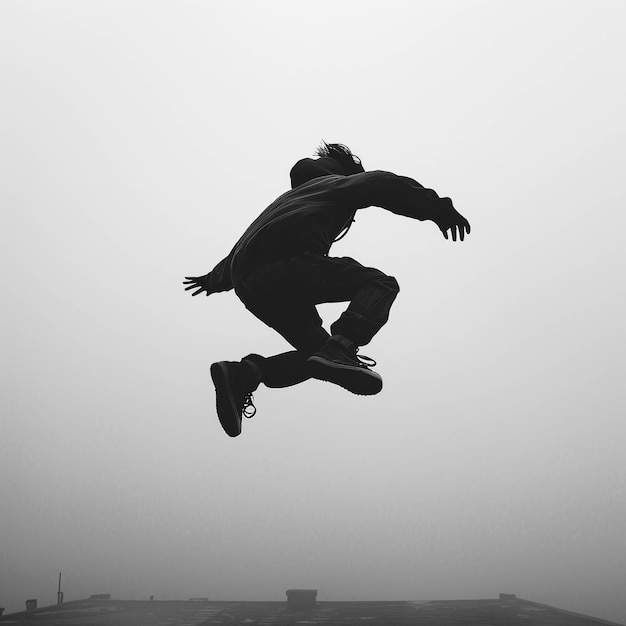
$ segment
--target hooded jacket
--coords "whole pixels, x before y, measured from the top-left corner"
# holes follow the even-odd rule
[[[247,229],[228,255],[206,275],[208,293],[228,291],[252,269],[269,261],[309,253],[327,255],[337,236],[351,223],[357,210],[372,206],[380,207],[394,213],[422,221],[432,218],[443,204],[452,205],[450,198],[440,198],[433,190],[425,188],[413,179],[383,171],[371,171],[348,176],[338,175],[322,176],[300,185],[282,195],[269,205]]]

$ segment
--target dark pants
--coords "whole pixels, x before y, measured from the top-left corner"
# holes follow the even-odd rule
[[[321,348],[331,336],[322,326],[315,304],[350,301],[349,307],[331,327],[331,333],[345,336],[359,346],[366,345],[387,320],[390,308],[399,291],[398,281],[376,269],[365,267],[349,257],[337,258],[307,253],[300,256],[268,262],[248,272],[235,286],[236,293],[249,311],[284,337],[296,350],[266,358],[256,355],[249,355],[244,359],[255,364],[261,372],[262,382],[269,387],[285,387],[300,383],[309,378],[305,360]]]

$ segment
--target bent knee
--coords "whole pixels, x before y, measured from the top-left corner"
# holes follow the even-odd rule
[[[397,293],[401,290],[398,282],[395,277],[384,275],[379,280],[379,282],[391,291]]]

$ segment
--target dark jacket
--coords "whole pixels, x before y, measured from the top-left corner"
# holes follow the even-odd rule
[[[397,214],[420,220],[431,219],[443,202],[451,205],[450,198],[440,198],[433,190],[425,188],[413,179],[382,171],[373,171],[347,176],[333,175],[316,178],[283,194],[267,207],[247,229],[228,255],[208,275],[209,293],[228,291],[250,270],[270,260],[289,257],[309,252],[326,255],[337,237],[351,222],[357,209],[376,206]]]

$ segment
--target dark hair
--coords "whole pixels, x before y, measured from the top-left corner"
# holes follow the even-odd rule
[[[321,158],[329,157],[333,159],[339,163],[348,175],[364,172],[364,169],[359,158],[345,145],[337,143],[327,143],[324,140],[314,153]]]

